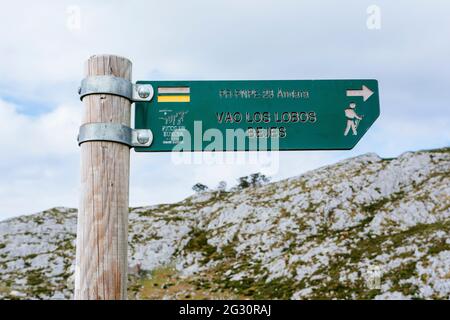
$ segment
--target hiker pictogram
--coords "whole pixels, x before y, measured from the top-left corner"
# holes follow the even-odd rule
[[[350,130],[351,128],[352,130],[353,135],[357,135],[357,129],[361,120],[362,120],[363,116],[358,115],[355,110],[356,106],[356,103],[351,102],[349,106],[345,111],[345,115],[347,119],[347,125],[343,136],[347,136]]]

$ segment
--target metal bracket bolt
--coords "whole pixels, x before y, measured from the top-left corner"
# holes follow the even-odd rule
[[[139,86],[141,87],[138,87],[137,91],[140,98],[145,99],[149,97],[150,95],[150,91],[148,87],[144,86]]]
[[[143,131],[139,131],[141,132],[137,132],[137,141],[141,144],[145,144],[149,141],[150,137],[148,133],[149,132]]]

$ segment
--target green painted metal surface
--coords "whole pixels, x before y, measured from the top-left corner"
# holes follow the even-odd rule
[[[180,144],[184,143],[185,150],[201,151],[210,150],[220,151],[247,150],[252,149],[250,141],[270,137],[278,140],[278,150],[344,150],[353,148],[380,115],[378,84],[376,80],[260,80],[256,81],[139,81],[140,84],[151,84],[154,89],[154,98],[149,102],[137,102],[135,110],[135,129],[152,129],[154,138],[151,147],[135,148],[137,152],[161,152],[180,151]],[[246,134],[245,144],[231,144],[227,139],[227,130]],[[272,144],[269,138],[269,149]]]

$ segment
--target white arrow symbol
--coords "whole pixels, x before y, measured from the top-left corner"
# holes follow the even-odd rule
[[[374,92],[364,85],[363,85],[361,90],[347,90],[347,96],[350,97],[363,97],[363,101],[365,102],[366,101],[372,96]]]

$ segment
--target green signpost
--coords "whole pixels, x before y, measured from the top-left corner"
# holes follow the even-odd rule
[[[78,93],[85,106],[83,121],[77,138],[81,151],[81,173],[80,204],[78,215],[75,290],[75,299],[127,299],[127,266],[130,148],[140,152],[289,150],[343,150],[353,148],[380,115],[378,84],[376,80],[288,80],[266,81],[149,81],[131,82],[132,64],[127,58],[111,55],[95,55],[88,60],[85,67],[86,77],[82,80]],[[135,129],[130,127],[131,103],[135,103]],[[278,165],[278,153],[269,153],[275,158],[274,164]],[[187,154],[173,153],[174,158],[183,158]],[[255,153],[264,157],[266,153]]]
[[[284,150],[345,150],[353,148],[378,117],[380,112],[379,103],[378,84],[376,80],[284,80],[268,81],[140,81],[136,83],[150,85],[153,89],[153,97],[149,102],[136,102],[135,115],[135,129],[150,129],[153,134],[152,144],[147,147],[135,147],[137,152],[204,151],[243,151],[264,149],[263,141],[268,141],[265,148]]]

